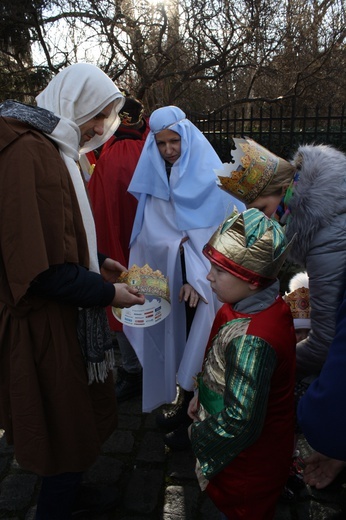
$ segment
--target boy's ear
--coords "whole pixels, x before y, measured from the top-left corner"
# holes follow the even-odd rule
[[[248,286],[250,290],[254,290],[258,289],[258,285],[250,283],[249,282]]]

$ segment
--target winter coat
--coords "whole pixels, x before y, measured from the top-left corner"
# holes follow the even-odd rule
[[[346,294],[345,294],[337,316],[336,325],[336,333],[332,343],[325,363],[319,376],[310,386],[299,402],[298,409],[298,420],[304,434],[311,447],[317,451],[329,457],[344,461],[346,460],[346,415],[343,411],[346,404],[346,354],[345,350],[346,340]]]
[[[294,189],[294,194],[290,202],[291,218],[287,226],[288,239],[297,234],[290,254],[292,261],[306,268],[309,278],[311,313],[311,330],[308,338],[297,344],[297,378],[319,374],[327,356],[329,347],[334,336],[336,314],[346,287],[346,155],[330,146],[320,145],[305,145],[299,147],[294,160],[300,175],[299,180]]]

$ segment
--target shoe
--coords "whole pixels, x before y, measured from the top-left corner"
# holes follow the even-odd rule
[[[94,487],[92,486],[82,485],[79,490],[72,509],[72,517],[76,518],[87,515],[101,514],[117,507],[121,502],[121,492],[114,486]]]
[[[130,373],[125,370],[119,366],[117,374],[117,380],[115,386],[115,393],[118,401],[121,402],[136,396],[140,396],[142,393],[142,371],[135,373]]]
[[[178,428],[181,425],[187,425],[191,424],[191,420],[187,414],[188,405],[193,396],[193,392],[187,392],[181,389],[177,402],[171,409],[167,410],[160,414],[156,415],[156,422],[158,426],[167,432],[171,432]]]
[[[191,442],[188,435],[188,425],[180,425],[177,429],[169,433],[164,436],[164,441],[166,445],[170,448],[175,451],[180,451],[185,450],[191,447]],[[192,420],[189,421],[192,423]]]

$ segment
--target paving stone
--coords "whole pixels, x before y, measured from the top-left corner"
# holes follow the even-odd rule
[[[152,462],[163,462],[165,459],[165,446],[161,434],[156,432],[146,432],[141,443],[139,451],[137,456],[137,460],[141,461]]]
[[[166,488],[163,515],[164,520],[177,520],[195,518],[197,514],[200,497],[200,492],[197,486],[185,485],[187,486],[170,486]]]
[[[11,511],[15,512],[23,509],[29,506],[38,480],[37,476],[30,474],[11,474],[3,479],[1,482],[0,491],[0,510]]]
[[[131,431],[126,431],[118,430],[113,433],[109,439],[105,442],[102,448],[102,452],[106,454],[115,453],[113,452],[127,454],[132,452],[134,444],[134,437]]]
[[[332,507],[332,505],[325,504],[312,501],[310,504],[309,513],[310,517],[316,520],[335,520],[339,518],[341,513],[340,509]]]
[[[10,464],[11,456],[9,455],[7,456],[1,456],[0,459],[0,476],[3,475],[9,466]]]
[[[85,475],[85,481],[90,484],[116,484],[123,493],[123,502],[116,511],[93,517],[93,520],[219,520],[220,515],[217,509],[205,493],[201,493],[194,472],[195,460],[191,449],[175,453],[164,446],[162,432],[156,425],[156,417],[158,410],[149,414],[141,412],[141,398],[137,397],[119,404],[119,427],[103,446],[103,453]],[[0,430],[0,520],[35,520],[35,500],[37,493],[38,477],[22,470],[14,457],[13,447],[7,445],[3,430]],[[277,507],[274,520],[346,520],[346,470],[332,485],[322,491],[307,487],[301,491],[296,499],[290,502],[280,502]],[[299,444],[303,457],[311,452],[311,447],[302,438]]]
[[[156,469],[148,470],[140,468],[135,468],[130,479],[126,492],[124,502],[125,507],[130,511],[133,511],[137,513],[152,513],[158,505],[159,496],[163,486],[164,480],[164,472]]]
[[[141,425],[141,417],[139,416],[133,415],[125,415],[123,414],[119,416],[118,425],[118,429],[128,430],[132,430],[136,431],[140,429]]]
[[[118,404],[118,411],[119,415],[124,414],[129,414],[131,415],[136,414],[142,417],[143,417],[142,410],[142,403],[141,398],[130,398],[132,399],[119,403]]]
[[[167,476],[180,479],[189,479],[196,480],[195,469],[195,458],[191,450],[183,450],[185,451],[172,452],[168,455]]]
[[[124,463],[117,459],[112,457],[100,456],[96,462],[85,474],[83,480],[87,483],[109,484],[118,482],[122,474],[124,467]]]
[[[34,507],[29,509],[29,510],[26,516],[25,515],[25,520],[35,520],[36,510],[36,506]]]

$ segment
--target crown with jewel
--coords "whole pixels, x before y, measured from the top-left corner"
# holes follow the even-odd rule
[[[145,303],[142,305],[135,305],[129,308],[118,308],[112,307],[112,313],[117,319],[128,326],[139,327],[149,327],[158,323],[167,317],[170,312],[170,295],[168,282],[164,275],[158,270],[155,271],[147,264],[141,267],[134,264],[128,271],[121,274],[118,281],[125,283],[130,286],[137,288],[139,292],[145,296]]]
[[[231,151],[232,162],[223,164],[223,169],[214,170],[220,181],[220,187],[246,204],[253,202],[262,191],[269,183],[277,170],[280,160],[280,158],[250,138],[232,138],[236,149]]]
[[[146,295],[157,296],[170,302],[170,293],[167,278],[158,270],[154,271],[147,263],[142,268],[134,264],[128,271],[122,272],[117,282],[123,282],[130,286],[138,288],[139,293]]]
[[[290,292],[284,295],[284,299],[290,307],[294,322],[295,329],[311,328],[310,311],[309,287],[308,286],[309,281],[306,271],[295,275],[290,282],[289,286]]]
[[[144,106],[142,102],[129,94],[125,91],[121,92],[125,97],[125,102],[119,114],[120,119],[122,125],[130,127],[137,125],[142,120],[144,112]]]
[[[203,252],[210,261],[218,265],[240,279],[251,283],[259,287],[263,287],[275,280],[289,252],[293,239],[289,244],[279,223],[267,217],[258,209],[252,208],[241,213],[232,214],[219,228],[204,247]]]

